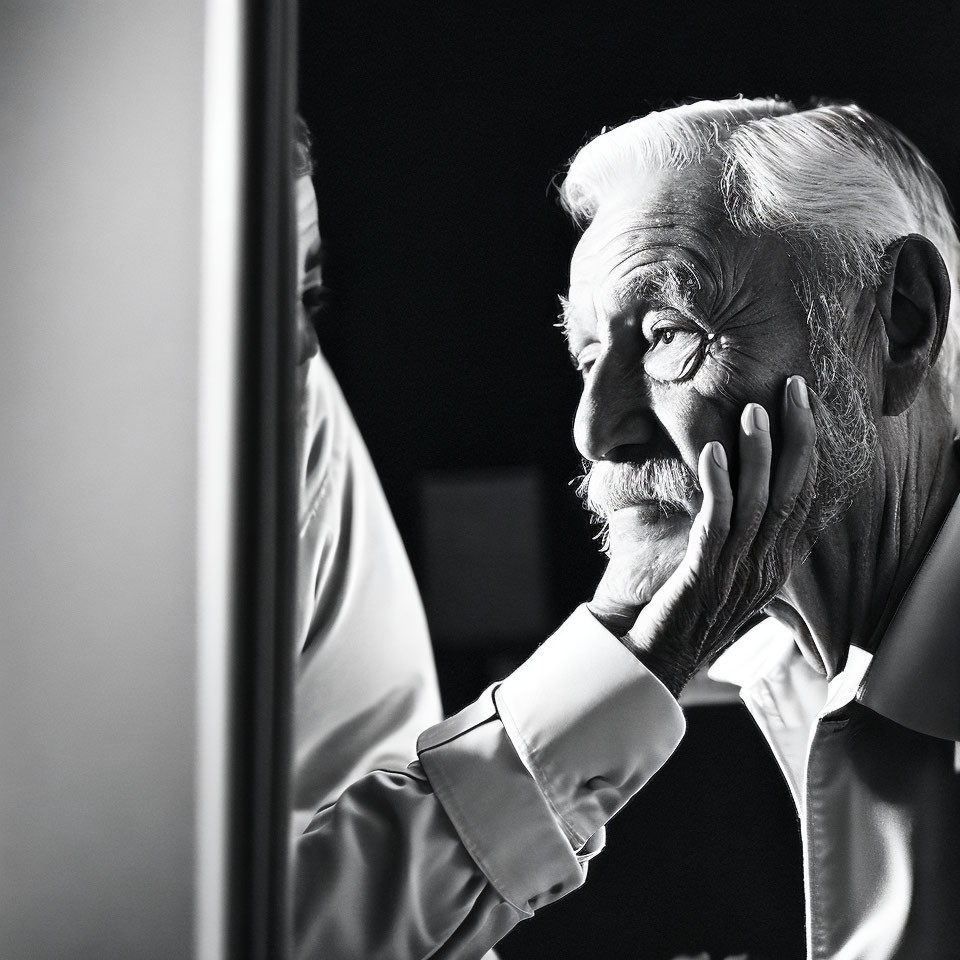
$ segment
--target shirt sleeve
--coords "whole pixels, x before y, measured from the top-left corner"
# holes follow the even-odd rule
[[[674,752],[686,727],[680,706],[663,684],[581,606],[546,643],[491,693],[495,715],[542,800],[539,805],[521,803],[497,816],[498,798],[511,797],[508,786],[471,756],[481,742],[483,727],[471,727],[464,712],[420,736],[418,747],[421,762],[442,803],[470,848],[485,852],[476,857],[507,898],[520,907],[534,875],[550,873],[550,845],[533,831],[528,820],[518,824],[516,810],[548,810],[570,848],[586,857],[596,852],[597,843],[587,844]]]
[[[334,803],[320,811],[296,843],[295,932],[298,958],[479,958],[521,920],[580,886],[586,877],[586,862],[602,845],[603,825],[659,768],[675,748],[685,730],[681,711],[669,692],[581,607],[523,666],[460,713],[423,731],[418,742],[419,759],[403,770],[378,770],[358,780]]]
[[[585,872],[492,712],[489,694],[454,719],[470,726],[454,738],[468,741],[474,754],[471,771],[452,770],[461,789],[467,789],[488,774],[506,791],[484,819],[486,823],[514,821],[511,829],[492,847],[473,846],[473,834],[463,835],[448,814],[419,761],[402,770],[372,772],[351,785],[335,803],[320,811],[296,843],[295,924],[296,957],[335,960],[438,958],[461,960],[482,957],[523,918],[582,884]],[[522,859],[536,850],[536,867],[523,868]],[[522,844],[506,857],[507,839]],[[494,872],[498,882],[492,882],[486,871]]]

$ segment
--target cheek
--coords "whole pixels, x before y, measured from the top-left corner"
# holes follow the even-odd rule
[[[651,521],[646,513],[632,508],[615,511],[608,520],[611,558],[628,558],[632,579],[638,569],[642,571],[638,594],[645,600],[649,600],[679,565],[686,550],[692,521],[682,516],[672,516]]]
[[[739,410],[721,395],[703,390],[692,380],[686,383],[660,387],[652,393],[651,404],[659,423],[684,462],[692,472],[696,475],[699,456],[704,445],[711,441],[717,440],[723,443],[728,452],[732,451],[731,439],[735,439]]]
[[[660,423],[688,467],[695,472],[700,452],[705,444],[713,440],[721,441],[735,463],[739,445],[739,421],[744,407],[751,401],[763,405],[771,418],[773,431],[778,430],[784,385],[789,376],[800,375],[813,382],[813,371],[810,363],[806,335],[801,331],[756,325],[742,335],[732,333],[722,334],[708,349],[696,373],[687,381],[668,384],[657,383],[651,389],[651,402]]]
[[[763,405],[774,420],[778,418],[785,382],[790,376],[801,375],[812,385],[814,376],[806,343],[791,342],[792,338],[757,337],[747,338],[723,337],[711,348],[692,382],[698,391],[724,405],[738,416],[747,403],[754,402]]]

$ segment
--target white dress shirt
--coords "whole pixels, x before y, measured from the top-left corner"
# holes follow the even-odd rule
[[[851,646],[845,669],[828,683],[803,658],[789,629],[769,618],[734,644],[710,669],[712,678],[741,685],[741,696],[775,755],[797,806],[803,846],[808,958],[812,960],[946,960],[960,955],[960,785],[956,765],[960,734],[960,501],[953,508],[917,573],[874,655]]]

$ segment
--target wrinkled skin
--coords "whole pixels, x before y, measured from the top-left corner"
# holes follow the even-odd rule
[[[569,350],[583,373],[584,386],[574,425],[574,439],[586,460],[639,464],[654,458],[681,463],[699,479],[704,494],[679,511],[661,510],[650,500],[609,513],[611,561],[589,607],[596,617],[627,644],[676,694],[698,667],[718,654],[763,609],[789,623],[810,663],[829,677],[842,668],[851,641],[867,648],[905,589],[924,544],[930,541],[960,487],[948,411],[927,376],[942,335],[949,295],[937,253],[914,241],[880,289],[854,291],[846,311],[856,363],[868,388],[868,413],[876,424],[881,443],[854,505],[821,535],[812,554],[808,532],[822,506],[815,501],[817,470],[814,418],[797,390],[814,382],[807,317],[795,290],[801,276],[787,244],[774,235],[744,236],[727,223],[715,186],[716,171],[708,166],[659,172],[602,205],[574,252],[565,321]],[[758,406],[769,414],[769,431],[752,427]],[[718,445],[728,457],[728,471],[713,456]],[[820,399],[813,390],[807,395],[815,409]],[[890,333],[902,346],[888,350]]]
[[[790,571],[796,543],[812,499],[814,426],[809,408],[787,400],[786,380],[799,373],[797,396],[805,400],[802,375],[810,373],[806,319],[791,282],[793,269],[784,246],[769,238],[744,238],[727,223],[708,176],[700,176],[692,191],[688,174],[663,174],[626,202],[600,212],[582,238],[573,257],[567,319],[568,346],[582,369],[585,384],[573,431],[581,452],[590,460],[641,461],[650,455],[678,459],[699,477],[704,503],[689,503],[688,515],[651,510],[649,504],[616,510],[609,516],[611,561],[590,607],[599,620],[642,652],[673,691],[679,690],[697,668],[733,639],[738,628],[773,597]],[[683,314],[656,299],[665,264],[693,280],[681,289],[688,301]],[[771,492],[771,424],[786,438]]]
[[[631,537],[637,542],[650,542],[649,522],[632,507],[611,514],[611,559],[591,608],[602,617],[605,602],[613,597],[616,609],[636,609],[636,618],[624,640],[676,695],[702,664],[713,659],[735,638],[739,629],[774,597],[792,571],[797,542],[808,507],[803,501],[812,491],[815,429],[802,378],[793,378],[785,389],[783,421],[786,445],[772,486],[770,471],[772,446],[769,431],[755,426],[769,420],[760,405],[747,405],[741,418],[740,477],[735,499],[724,448],[717,441],[706,444],[698,460],[698,474],[703,491],[702,505],[687,530],[685,550],[669,576],[657,583],[636,576],[637,555],[625,541]],[[684,540],[680,531],[668,541],[675,551]],[[656,569],[664,572],[670,560]]]

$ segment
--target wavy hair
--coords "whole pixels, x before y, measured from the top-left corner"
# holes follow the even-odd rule
[[[780,99],[742,99],[702,101],[649,114],[602,133],[576,153],[559,191],[564,205],[577,224],[587,225],[607,198],[623,193],[624,187],[651,168],[681,169],[714,157],[720,164],[719,190],[732,226],[745,233],[774,232],[798,250],[805,278],[797,292],[810,318],[812,339],[822,339],[824,332],[816,326],[823,314],[815,305],[838,298],[847,287],[877,286],[886,269],[884,251],[892,240],[912,232],[927,237],[939,250],[950,276],[951,302],[947,334],[937,362],[955,420],[960,420],[960,249],[950,201],[938,176],[918,149],[892,125],[856,105],[820,101],[805,109]]]

